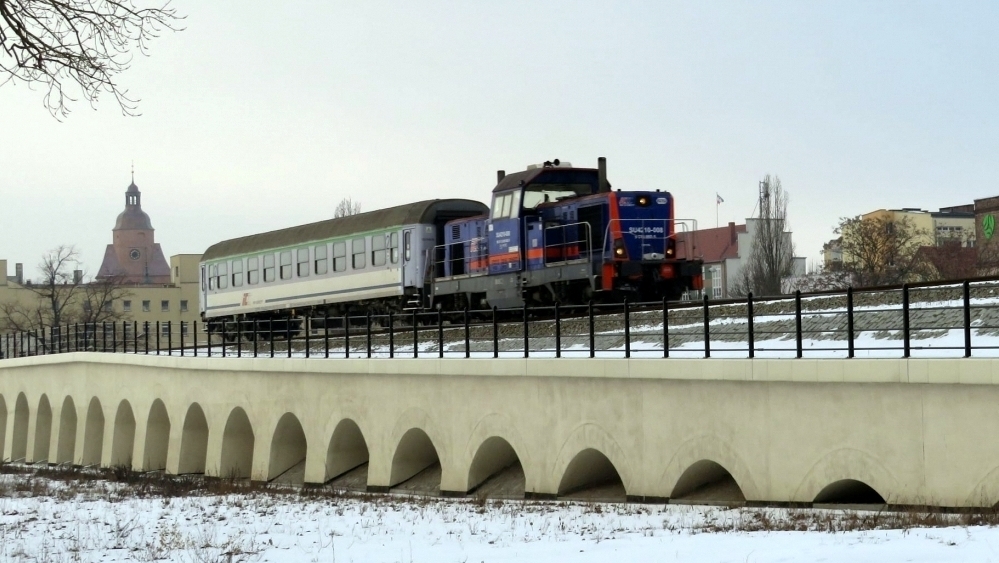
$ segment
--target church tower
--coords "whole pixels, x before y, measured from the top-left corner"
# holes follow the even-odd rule
[[[104,279],[114,276],[122,276],[123,283],[138,284],[170,284],[170,268],[160,247],[154,240],[154,231],[148,215],[141,210],[141,193],[135,183],[134,176],[132,182],[128,187],[125,194],[125,209],[117,218],[113,233],[113,243],[107,246],[104,258],[97,279]]]

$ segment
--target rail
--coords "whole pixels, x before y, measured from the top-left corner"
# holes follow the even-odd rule
[[[545,266],[565,264],[579,260],[588,260],[592,255],[592,226],[587,222],[579,222],[575,223],[551,225],[544,228],[542,241],[544,261]],[[574,232],[576,237],[570,240],[567,235],[572,236]],[[553,238],[562,242],[548,242]],[[559,236],[553,236],[548,233],[558,233]],[[549,259],[553,254],[557,259]],[[548,251],[555,250],[554,254]]]

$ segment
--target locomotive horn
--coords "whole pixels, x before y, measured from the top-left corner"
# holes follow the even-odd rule
[[[606,157],[598,157],[598,189],[599,193],[610,192],[610,186],[607,180],[607,172]]]

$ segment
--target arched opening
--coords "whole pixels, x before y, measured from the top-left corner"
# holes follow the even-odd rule
[[[525,476],[522,465],[513,447],[504,439],[497,436],[493,436],[484,441],[480,446],[473,458],[469,472],[468,485],[468,492],[475,491],[476,495],[482,498],[523,498],[525,490]]]
[[[135,420],[131,406],[127,400],[122,400],[118,407],[114,423],[114,430],[111,453],[110,466],[132,468],[132,459],[134,446],[135,426]]]
[[[613,464],[603,453],[591,448],[579,452],[568,465],[561,480],[558,490],[558,496],[567,498],[618,502],[626,500],[626,491],[621,478]]]
[[[205,470],[208,438],[208,427],[206,418],[202,409],[199,404],[193,403],[189,408],[185,418],[180,449],[179,474],[203,474]]]
[[[16,399],[14,417],[11,457],[11,461],[24,461],[26,456],[27,446],[29,409],[27,401],[24,393],[20,393]]]
[[[228,418],[224,429],[221,453],[220,477],[233,478],[249,478],[251,474],[254,445],[254,434],[247,415],[242,408],[237,407],[232,410]]]
[[[143,471],[165,470],[169,442],[170,424],[169,417],[164,404],[160,399],[156,399],[151,406],[147,422],[146,435],[144,445],[144,458]]]
[[[307,445],[304,431],[297,417],[290,412],[283,415],[276,426],[271,445],[268,473],[268,481],[276,481],[289,484],[303,484],[305,463],[307,452]]]
[[[367,465],[369,458],[369,452],[364,438],[358,425],[352,419],[344,419],[337,424],[330,441],[326,458],[326,479],[329,484],[338,488],[353,490],[364,490],[367,483]]]
[[[707,501],[728,502],[745,502],[745,497],[739,486],[731,474],[718,463],[708,460],[700,460],[691,465],[681,476],[677,482],[670,496],[671,500],[699,502]]]
[[[77,415],[74,400],[68,395],[64,400],[61,410],[60,417],[60,422],[56,456],[56,462],[61,464],[66,463],[73,463],[75,455],[75,443],[77,427]]]
[[[87,466],[99,466],[102,460],[105,419],[102,407],[97,397],[93,397],[88,407],[84,437],[83,454],[81,461],[82,465]]]
[[[52,422],[52,410],[47,396],[43,394],[40,399],[37,414],[32,458],[32,462],[47,462],[49,458],[49,447],[52,434],[51,430]]]
[[[396,487],[397,491],[417,494],[440,494],[441,468],[438,453],[430,438],[422,429],[412,428],[405,433],[400,441],[393,458],[390,480],[390,486]]]
[[[0,455],[1,457],[4,450],[6,434],[7,414],[7,409],[5,399],[1,394],[0,396]]]
[[[874,489],[862,481],[850,479],[845,479],[834,482],[821,490],[812,503],[816,504],[869,504],[874,505],[885,504],[885,499]]]

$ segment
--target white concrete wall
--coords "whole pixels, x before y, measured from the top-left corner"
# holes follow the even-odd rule
[[[990,447],[987,437],[999,434],[999,362],[988,359],[926,360],[646,360],[598,359],[408,360],[204,359],[78,353],[0,361],[0,387],[3,457],[35,459],[43,452],[51,463],[70,450],[76,463],[96,454],[95,436],[101,435],[100,458],[105,466],[127,458],[136,470],[164,464],[168,472],[205,470],[210,474],[229,473],[221,464],[226,425],[237,406],[245,412],[250,431],[229,442],[229,451],[248,455],[252,479],[263,480],[304,456],[306,482],[319,483],[368,459],[368,487],[382,491],[432,452],[420,449],[424,432],[442,465],[442,491],[465,492],[483,475],[471,465],[482,444],[500,445],[478,459],[509,463],[508,442],[523,466],[528,493],[555,496],[569,465],[580,452],[596,450],[612,462],[630,497],[669,497],[686,470],[707,459],[730,472],[748,501],[811,502],[825,486],[846,478],[863,481],[892,503],[990,507],[999,497],[999,447]],[[74,419],[63,408],[75,410],[76,429],[60,431]],[[103,414],[103,429],[87,428]]]

